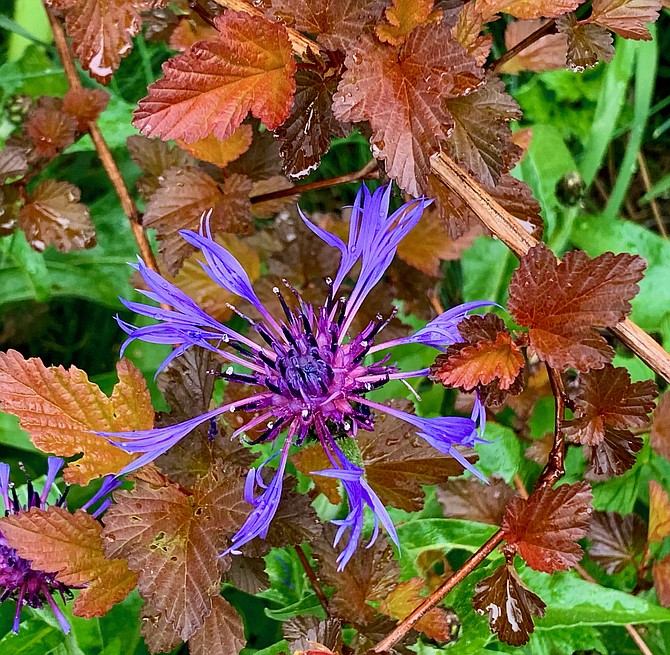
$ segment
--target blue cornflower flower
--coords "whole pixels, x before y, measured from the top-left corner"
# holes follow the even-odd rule
[[[17,605],[12,630],[17,633],[19,629],[21,609],[24,605],[41,609],[45,602],[51,607],[64,633],[69,633],[70,625],[55,601],[54,596],[58,593],[64,602],[73,598],[72,589],[77,587],[68,586],[57,580],[55,573],[34,569],[29,561],[20,557],[15,549],[10,547],[0,531],[0,603],[10,599],[15,601]],[[10,481],[10,468],[8,464],[0,462],[0,496],[4,505],[4,516],[25,512],[34,507],[45,509],[49,506],[47,500],[57,476],[64,464],[64,460],[57,457],[49,457],[47,474],[41,494],[37,493],[30,479],[26,473],[27,487],[25,502],[21,501],[14,486]],[[97,517],[104,512],[111,502],[108,494],[122,483],[113,476],[106,476],[100,489],[82,508],[88,510],[100,503],[92,515]],[[60,507],[65,506],[68,487],[53,503]]]
[[[413,425],[424,439],[441,452],[456,457],[467,469],[474,470],[454,446],[471,445],[478,439],[475,420],[459,417],[421,418],[368,400],[365,395],[391,381],[427,375],[429,368],[403,372],[389,362],[391,355],[366,365],[366,356],[402,344],[422,344],[440,349],[461,339],[456,326],[469,311],[492,303],[472,302],[450,309],[410,336],[376,344],[375,340],[394,315],[384,319],[380,313],[356,337],[347,334],[359,307],[390,265],[399,244],[419,220],[429,200],[421,198],[410,201],[389,215],[390,185],[370,193],[364,185],[358,192],[352,211],[348,243],[309,221],[301,212],[302,219],[316,235],[341,252],[340,266],[334,279],[326,278],[328,293],[321,308],[308,304],[288,282],[283,282],[297,300],[297,308],[291,309],[278,287],[273,289],[285,313],[281,320],[272,316],[258,298],[245,271],[233,256],[213,240],[207,219],[199,233],[183,229],[181,236],[204,254],[203,268],[221,287],[242,297],[259,312],[260,320],[246,318],[265,344],[261,345],[207,315],[183,292],[150,269],[141,260],[135,265],[149,290],[138,290],[151,300],[171,306],[171,310],[123,300],[126,308],[160,322],[139,328],[118,319],[120,325],[129,335],[121,351],[135,338],[151,343],[178,344],[158,369],[192,346],[199,346],[219,354],[230,363],[220,375],[228,381],[260,386],[263,390],[247,398],[231,402],[185,422],[161,428],[137,432],[105,433],[116,446],[141,455],[120,473],[128,473],[160,456],[201,423],[235,410],[255,410],[258,416],[234,432],[233,437],[264,423],[267,428],[256,442],[271,442],[276,446],[277,470],[268,485],[262,478],[261,469],[249,471],[244,498],[254,506],[247,520],[235,536],[227,552],[236,552],[255,537],[265,537],[280,502],[283,476],[291,445],[299,445],[309,436],[319,440],[334,468],[320,473],[340,479],[347,494],[351,512],[338,524],[337,541],[348,531],[349,541],[337,560],[342,568],[353,555],[363,528],[364,507],[371,508],[375,521],[374,541],[380,522],[396,545],[397,535],[386,509],[366,481],[364,470],[347,459],[333,434],[355,437],[358,429],[373,430],[375,411],[387,412]],[[349,297],[337,296],[341,284],[359,261],[361,271]],[[482,416],[477,406],[473,415]]]

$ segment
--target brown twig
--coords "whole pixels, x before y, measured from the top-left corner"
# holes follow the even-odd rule
[[[550,487],[562,477],[565,473],[564,463],[565,455],[565,446],[563,432],[563,423],[565,416],[566,400],[567,396],[562,378],[559,372],[547,365],[546,367],[549,377],[551,387],[555,400],[555,416],[554,441],[548,457],[547,463],[538,480],[536,489]]]
[[[132,232],[143,260],[150,269],[158,272],[158,266],[145,233],[139,221],[139,212],[127,188],[117,165],[97,123],[91,121],[87,128],[102,164],[119,198],[124,212],[128,218]],[[74,90],[82,89],[72,55],[67,43],[65,33],[59,20],[45,2],[45,7],[54,37],[54,42],[63,66],[70,88]]]
[[[454,588],[482,562],[503,540],[503,532],[499,530],[466,561],[464,565],[443,583],[413,611],[395,627],[393,631],[375,645],[369,652],[377,654],[385,653],[401,640],[414,625],[428,612],[434,607]]]
[[[643,154],[642,150],[638,150],[637,158],[639,169],[643,182],[646,191],[649,192],[652,187],[649,171],[647,166],[646,159]],[[655,198],[652,198],[649,203],[656,223],[660,233],[666,239],[668,238],[668,234],[661,216],[659,208]]]
[[[543,37],[556,32],[556,20],[552,19],[533,32],[507,51],[496,60],[491,63],[488,67],[492,72],[496,71],[526,48]]]
[[[470,175],[443,153],[431,157],[431,169],[438,179],[457,194],[470,208],[494,235],[502,241],[519,257],[527,253],[529,249],[537,245],[538,241],[522,228],[513,215],[508,212]],[[610,330],[653,370],[670,383],[670,354],[666,351],[644,331],[629,319],[626,319]]]
[[[250,198],[252,205],[283,198],[293,196],[299,193],[319,189],[327,188],[341,184],[367,179],[376,178],[378,175],[377,162],[373,159],[358,171],[306,184],[257,195]]]
[[[319,582],[313,569],[310,564],[308,559],[301,545],[299,544],[294,546],[297,555],[314,590],[317,597],[327,616],[329,615],[328,601]]]

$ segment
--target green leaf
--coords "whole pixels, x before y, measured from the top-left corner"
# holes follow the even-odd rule
[[[470,248],[463,253],[461,260],[463,275],[463,298],[465,302],[484,299],[495,301],[502,305],[507,301],[507,289],[513,270],[518,264],[518,260],[502,242],[488,237],[479,237]]]
[[[604,212],[605,217],[612,218],[619,214],[631,181],[637,169],[637,157],[640,150],[651,107],[654,91],[658,61],[658,44],[655,38],[655,28],[652,24],[649,29],[652,35],[652,40],[637,42],[637,57],[635,75],[634,111],[633,122],[629,135],[623,159],[619,164],[617,179]]]
[[[300,615],[316,615],[325,620],[326,616],[322,606],[320,604],[316,594],[311,594],[291,605],[275,609],[271,608],[265,608],[265,614],[270,618],[282,622]]]
[[[600,216],[582,217],[576,222],[572,232],[572,240],[576,246],[583,249],[591,256],[596,256],[610,250],[615,253],[626,252],[639,255],[647,261],[647,267],[643,280],[639,283],[640,291],[631,303],[633,308],[631,319],[646,331],[662,331],[663,320],[670,317],[670,242],[647,229],[630,221]]]
[[[414,564],[420,553],[426,550],[433,549],[448,551],[457,549],[474,552],[492,536],[496,530],[494,526],[468,521],[456,519],[419,519],[396,526],[401,545],[400,552],[400,562],[403,574],[411,576],[417,573]]]
[[[519,167],[523,180],[529,184],[536,199],[540,202],[546,230],[550,243],[554,234],[562,228],[561,222],[569,212],[564,212],[557,199],[555,191],[557,183],[565,174],[576,170],[577,166],[559,131],[555,127],[548,125],[534,125],[532,129],[533,134],[530,146]],[[545,156],[549,152],[553,153],[551,157]]]
[[[288,643],[285,639],[261,650],[256,650],[249,648],[242,649],[241,655],[288,655],[290,652],[290,648]]]
[[[511,482],[523,459],[523,451],[522,444],[511,429],[489,421],[486,428],[486,443],[479,443],[474,447],[479,457],[477,464],[478,470],[488,476],[495,475],[504,478],[506,482]]]
[[[612,61],[606,68],[604,85],[602,85],[591,130],[580,165],[580,173],[588,187],[592,183],[601,165],[610,142],[614,137],[619,116],[625,103],[628,86],[633,73],[635,58],[639,42],[624,39],[617,37],[614,57]]]
[[[527,568],[521,576],[531,589],[540,596],[547,606],[545,616],[537,621],[538,628],[572,628],[576,625],[624,625],[632,623],[651,623],[670,622],[670,609],[663,608],[643,598],[614,589],[610,589],[585,581],[574,571],[556,573],[550,575]]]
[[[15,655],[35,655],[39,653],[49,653],[65,639],[65,635],[59,627],[50,625],[40,618],[33,618],[21,624],[18,634],[10,632],[0,639],[0,652]]]
[[[51,297],[51,282],[50,275],[42,254],[37,252],[30,247],[23,233],[19,231],[0,240],[0,251],[3,255],[3,260],[8,259],[14,264],[10,270],[15,271],[14,275],[18,278],[11,284],[11,275],[9,280],[3,274],[5,269],[0,263],[0,279],[4,278],[10,284],[0,285],[4,289],[14,291],[17,285],[25,285],[30,294],[30,298],[42,303]],[[5,296],[1,302],[8,302]],[[12,292],[7,295],[11,298]]]

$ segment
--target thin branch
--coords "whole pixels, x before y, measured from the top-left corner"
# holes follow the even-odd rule
[[[89,123],[87,128],[102,164],[119,198],[124,212],[128,218],[132,232],[143,260],[149,268],[158,273],[158,266],[145,233],[139,222],[139,212],[127,188],[117,165],[97,123],[93,121]],[[54,42],[63,66],[70,88],[74,90],[82,89],[72,55],[68,46],[65,34],[59,19],[55,17],[48,5],[44,4],[54,37]]]
[[[482,562],[503,540],[503,532],[499,529],[484,545],[480,547],[464,565],[443,583],[413,611],[395,627],[393,631],[375,645],[369,652],[377,654],[385,653],[398,643],[421,618],[434,607],[454,588]]]
[[[491,63],[488,67],[494,73],[505,64],[516,56],[522,51],[543,37],[556,32],[556,20],[552,19],[533,32],[507,51],[496,60]]]
[[[498,204],[496,200],[469,174],[443,153],[431,157],[431,169],[439,180],[458,195],[470,208],[494,235],[502,241],[519,257],[527,253],[529,249],[537,245],[538,241],[522,228],[515,217]],[[628,318],[610,330],[653,370],[670,383],[670,354],[666,351],[650,336]]]
[[[301,545],[297,544],[294,548],[298,557],[313,588],[317,597],[327,616],[329,615],[328,601],[318,580]]]
[[[252,205],[296,195],[296,194],[318,189],[328,188],[337,185],[366,179],[370,179],[378,177],[377,161],[373,159],[362,168],[357,171],[327,179],[266,193],[250,197]]]
[[[643,182],[646,191],[649,192],[652,187],[652,185],[645,157],[641,149],[637,154],[637,158],[639,169]],[[663,221],[656,199],[652,198],[649,203],[656,223],[660,233],[666,239],[669,237]]]
[[[565,418],[565,412],[567,395],[565,391],[564,384],[560,372],[559,372],[547,365],[546,367],[549,377],[551,387],[555,400],[555,417],[554,440],[552,447],[549,454],[547,463],[539,478],[536,489],[553,486],[565,473],[564,463],[565,455],[565,446],[563,432],[563,422]]]

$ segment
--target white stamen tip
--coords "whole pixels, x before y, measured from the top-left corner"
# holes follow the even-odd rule
[[[277,295],[281,292],[277,286],[274,286],[272,290],[273,293]]]
[[[225,370],[226,375],[232,375],[234,371],[234,368],[231,366],[230,366]]]
[[[301,415],[303,419],[307,419],[309,417],[310,413],[311,412],[307,409],[303,409],[301,413]]]
[[[344,430],[348,432],[349,431],[351,430],[351,423],[345,421],[343,424]]]

